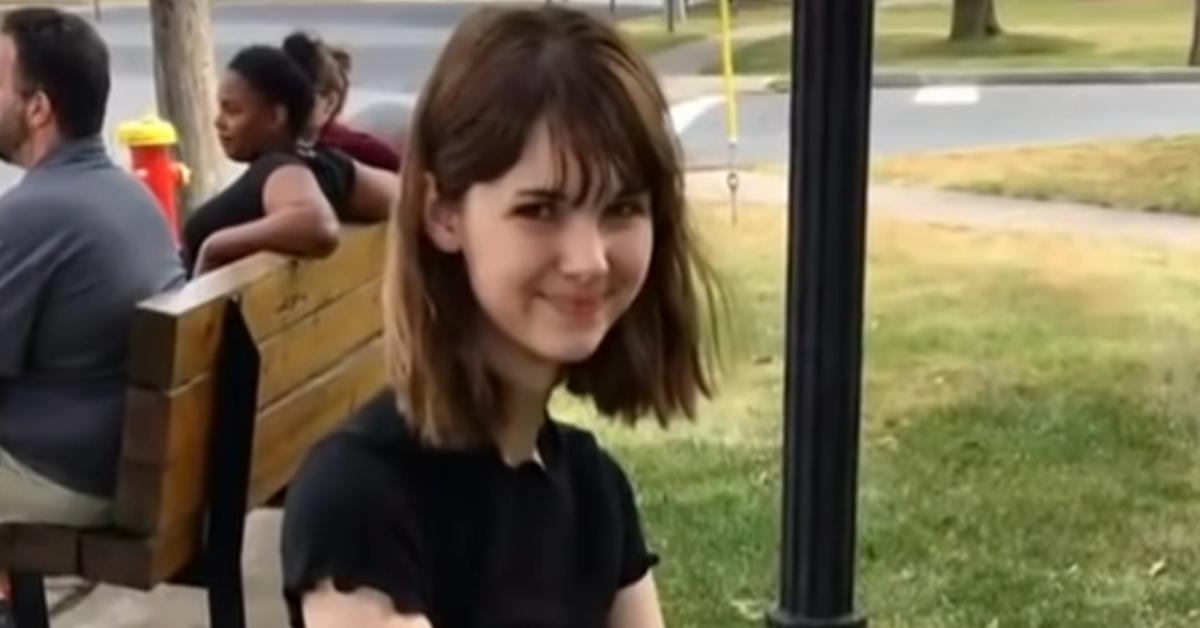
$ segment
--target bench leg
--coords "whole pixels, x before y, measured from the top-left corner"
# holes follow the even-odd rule
[[[246,622],[241,570],[239,568],[226,575],[227,579],[219,579],[215,578],[209,583],[207,593],[210,623],[210,628],[245,628]]]
[[[217,366],[216,392],[219,411],[214,427],[209,464],[209,502],[205,554],[209,609],[211,628],[245,628],[245,616],[241,558],[250,478],[257,400],[260,355],[237,302],[227,305],[222,351]]]
[[[10,576],[11,584],[11,598],[13,614],[17,628],[49,628],[49,620],[43,579],[41,575],[22,572],[12,572]]]

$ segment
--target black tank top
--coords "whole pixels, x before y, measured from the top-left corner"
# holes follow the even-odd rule
[[[354,165],[350,159],[336,150],[318,148],[311,153],[271,152],[260,156],[252,162],[244,173],[229,186],[195,210],[186,220],[183,231],[183,260],[191,275],[201,246],[215,232],[262,218],[265,214],[263,203],[263,190],[268,177],[279,168],[289,165],[304,165],[312,171],[320,188],[340,217],[354,183]]]

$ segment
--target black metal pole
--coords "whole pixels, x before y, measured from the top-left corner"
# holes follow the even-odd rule
[[[873,0],[794,0],[790,191],[783,494],[783,523],[779,605],[769,613],[767,624],[776,628],[862,628],[867,620],[855,611],[856,510],[860,415],[867,172],[873,21]]]

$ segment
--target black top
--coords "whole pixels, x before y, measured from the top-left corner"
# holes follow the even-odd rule
[[[317,148],[313,152],[302,155],[288,152],[273,152],[262,155],[255,159],[241,176],[225,189],[202,205],[188,217],[183,230],[183,258],[190,275],[193,271],[200,248],[206,239],[217,231],[261,219],[265,214],[262,197],[266,181],[278,168],[288,165],[303,165],[310,168],[326,197],[340,215],[354,183],[354,166],[352,161],[341,153],[334,150]]]
[[[647,550],[631,486],[621,469],[588,432],[548,420],[537,439],[544,466],[531,461],[513,469],[505,464],[496,450],[456,451],[426,447],[411,434],[388,392],[371,401],[348,426],[313,449],[291,485],[286,505],[282,544],[285,591],[292,627],[304,628],[300,607],[303,595],[328,578],[344,593],[365,587],[387,594],[398,612],[425,614],[436,628],[602,628],[618,591],[640,580],[658,560]]]

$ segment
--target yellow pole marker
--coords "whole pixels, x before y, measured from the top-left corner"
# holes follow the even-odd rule
[[[730,0],[719,0],[722,68],[723,73],[726,108],[726,125],[729,150],[729,170],[727,182],[730,191],[732,222],[736,225],[738,209],[737,196],[739,180],[735,167],[736,163],[736,151],[738,140],[738,125],[737,92],[734,70],[733,56],[732,25],[730,6]]]

